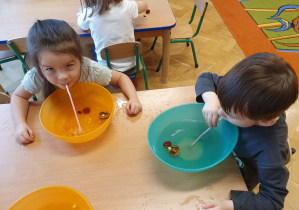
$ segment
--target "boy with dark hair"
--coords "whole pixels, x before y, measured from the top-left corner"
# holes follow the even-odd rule
[[[208,73],[204,73],[199,76],[195,87],[197,98],[197,102],[206,102],[202,111],[206,121],[211,128],[217,126],[217,121],[220,114],[224,119],[239,127],[239,134],[238,141],[234,149],[234,153],[239,161],[239,167],[247,187],[249,191],[231,191],[231,200],[219,201],[213,201],[202,205],[206,209],[260,209],[265,210],[278,209],[282,209],[284,205],[284,200],[289,191],[286,188],[289,176],[288,170],[284,164],[287,160],[288,149],[287,145],[288,131],[285,112],[298,98],[298,80],[296,74],[290,65],[276,55],[269,53],[257,53],[246,58],[233,67],[225,76],[221,77],[215,74]],[[259,193],[255,194],[251,192],[257,185],[260,182]]]

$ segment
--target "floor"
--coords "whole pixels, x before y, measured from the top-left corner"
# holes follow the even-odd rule
[[[245,56],[221,18],[215,9],[212,3],[208,0],[209,4],[208,10],[201,29],[197,37],[193,38],[197,54],[199,67],[195,69],[191,49],[184,44],[171,44],[168,84],[161,84],[161,72],[155,72],[157,66],[161,57],[161,52],[162,42],[160,37],[158,40],[155,49],[151,51],[150,47],[154,38],[144,39],[140,39],[143,46],[143,56],[147,69],[149,89],[157,89],[181,86],[193,86],[199,74],[206,72],[211,72],[223,75],[238,62],[244,58]],[[287,187],[289,192],[285,202],[285,210],[292,210],[299,209],[299,160],[298,156],[299,152],[299,100],[287,111],[287,122],[289,126],[289,138],[292,147],[297,148],[298,152],[294,154],[291,161],[287,166],[290,171],[290,179]],[[19,85],[23,75],[20,63],[19,61],[14,61],[2,65],[3,69],[0,73],[0,83],[6,91],[12,92]],[[177,0],[168,0],[177,19],[184,21],[189,21],[191,11],[193,7],[193,0],[187,0],[183,1]],[[145,90],[144,86],[143,75],[138,76],[139,86],[137,90]],[[91,44],[84,44],[85,56],[90,57],[90,55]],[[111,92],[117,92],[117,89],[112,89]],[[198,16],[194,21],[198,21]]]

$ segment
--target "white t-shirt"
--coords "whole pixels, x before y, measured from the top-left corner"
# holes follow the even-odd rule
[[[110,83],[112,76],[112,70],[88,58],[84,57],[83,58],[83,62],[81,66],[81,74],[79,80],[79,82],[86,82],[95,83],[104,86],[108,85]],[[38,72],[37,68],[34,67],[26,73],[21,83],[24,89],[28,92],[32,94],[36,94],[43,90],[44,80]]]
[[[80,8],[80,12],[78,14],[78,26],[84,30],[90,29],[92,38],[93,38],[95,45],[95,51],[97,55],[98,62],[105,66],[106,66],[106,61],[102,60],[100,55],[100,51],[105,47],[109,45],[124,42],[135,42],[134,29],[132,21],[138,17],[138,7],[136,1],[124,0],[117,4],[113,3],[110,5],[110,9],[103,14],[102,15],[96,14],[90,17],[89,16],[91,13],[91,8],[84,9]],[[135,66],[135,57],[113,60],[111,67],[115,70],[123,72]],[[84,20],[85,16],[87,18]]]

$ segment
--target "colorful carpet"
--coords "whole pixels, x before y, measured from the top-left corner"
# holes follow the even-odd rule
[[[213,4],[246,56],[259,52],[270,52],[276,54],[284,59],[291,64],[299,76],[299,0],[218,0],[211,0]]]

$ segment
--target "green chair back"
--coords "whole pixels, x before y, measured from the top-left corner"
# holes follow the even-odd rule
[[[141,55],[142,51],[142,44],[139,42],[124,42],[122,43],[121,43],[110,45],[102,49],[100,53],[101,53],[101,59],[106,60],[107,66],[112,70],[111,63],[112,60],[135,56],[136,60],[136,65],[134,74],[139,75],[141,71],[139,70],[142,69],[144,78],[145,85],[145,89],[148,90],[148,83],[146,69],[143,59]],[[140,66],[141,63],[141,68]]]
[[[29,69],[30,71],[30,69],[25,60],[26,59],[27,45],[26,47],[27,38],[23,37],[25,38],[19,38],[8,40],[7,43],[8,47],[15,53],[17,58],[21,61],[24,74],[26,74]],[[22,55],[24,55],[24,59],[23,57]]]
[[[26,58],[27,47],[26,42],[27,44],[27,38],[25,37],[21,38],[12,39],[7,41],[7,45],[15,54],[18,60],[20,60],[22,64],[22,68],[25,75],[30,69],[25,60]],[[34,101],[37,101],[37,99],[35,95],[32,96],[32,97]],[[24,57],[22,55],[23,53]]]

